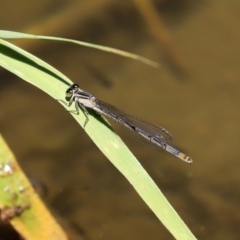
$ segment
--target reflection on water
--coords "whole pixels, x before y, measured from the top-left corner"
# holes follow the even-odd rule
[[[181,14],[177,14],[177,8],[173,11],[169,8],[159,6],[162,16],[188,70],[189,77],[184,81],[179,79],[170,70],[162,57],[161,47],[151,36],[146,26],[133,6],[123,4],[104,10],[106,14],[94,16],[89,14],[88,18],[89,36],[87,29],[82,27],[80,20],[75,24],[86,31],[78,31],[78,36],[70,30],[57,35],[76,38],[119,48],[140,54],[161,63],[161,68],[157,70],[134,61],[109,54],[70,45],[49,43],[35,49],[32,42],[31,48],[37,55],[52,64],[87,91],[99,98],[146,120],[164,127],[174,135],[174,146],[191,156],[195,160],[191,166],[184,164],[163,151],[157,151],[138,142],[113,123],[114,127],[153,178],[185,222],[199,239],[238,239],[240,234],[239,227],[239,185],[240,153],[238,145],[240,133],[239,92],[240,87],[239,52],[240,34],[238,30],[240,2],[219,1],[215,2],[203,2],[196,5],[188,5],[188,1],[184,2],[185,11],[180,7]],[[162,239],[173,239],[119,172],[111,165],[72,118],[58,103],[32,86],[1,70],[0,77],[0,124],[1,131],[27,173],[48,185],[48,195],[46,199],[54,209],[82,229],[90,239],[158,239],[161,235]],[[89,63],[90,68],[102,73],[111,83],[112,88],[106,88],[93,79],[97,78],[83,62]],[[27,13],[22,12],[14,23],[6,22],[5,29],[15,26],[14,30],[22,30],[21,17]],[[38,11],[51,10],[55,1],[42,1]],[[28,23],[33,18],[28,16]],[[9,15],[15,14],[5,10]],[[4,13],[4,5],[0,11]],[[91,34],[96,30],[96,35]]]

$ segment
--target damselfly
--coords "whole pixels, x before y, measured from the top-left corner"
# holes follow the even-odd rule
[[[164,149],[175,156],[184,161],[188,163],[192,163],[192,159],[190,157],[169,145],[167,143],[168,140],[172,140],[172,135],[165,129],[159,126],[154,125],[134,116],[130,115],[123,111],[109,104],[97,99],[91,94],[87,92],[81,90],[77,84],[73,84],[72,86],[68,88],[66,92],[66,96],[69,99],[68,106],[71,106],[74,101],[77,113],[81,108],[86,116],[86,120],[84,124],[85,127],[89,119],[88,114],[87,108],[92,109],[101,114],[103,114],[113,119],[123,126],[137,134],[146,142],[156,148]]]

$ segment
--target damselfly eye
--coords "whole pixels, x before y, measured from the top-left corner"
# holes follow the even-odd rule
[[[70,89],[69,88],[66,92],[66,97],[68,97],[68,98],[72,96],[72,90]]]
[[[71,97],[73,93],[73,89],[72,86],[66,90],[66,97]]]
[[[79,87],[77,84],[76,84],[74,84],[70,87],[75,90],[80,88]]]
[[[79,89],[79,86],[76,84],[74,84],[70,86],[66,91],[66,97],[71,97],[75,91]]]

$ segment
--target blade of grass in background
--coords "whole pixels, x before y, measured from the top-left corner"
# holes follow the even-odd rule
[[[32,239],[37,240],[41,240],[45,239],[52,240],[66,240],[68,239],[66,235],[51,215],[34,190],[27,178],[22,171],[10,150],[0,135],[0,202],[1,216],[3,216],[3,212],[6,210],[5,218],[9,220],[12,225],[24,239],[28,240]],[[17,216],[14,217],[15,208]],[[12,211],[8,210],[12,209]]]
[[[48,36],[36,35],[22,33],[18,32],[14,32],[10,31],[0,30],[0,38],[9,39],[24,39],[22,38],[29,39],[34,39],[45,40],[58,41],[71,43],[91,48],[97,49],[103,51],[108,52],[119,55],[124,57],[129,58],[140,61],[153,67],[159,67],[158,63],[138,55],[121,50],[105,46],[89,43],[75,40],[57,37]]]
[[[89,115],[89,121],[85,129],[88,134],[103,153],[128,180],[139,194],[160,220],[176,239],[183,240],[192,240],[196,239],[181,219],[168,202],[151,178],[117,135],[108,127],[95,117]],[[36,57],[17,47],[5,41],[0,39],[0,65],[12,72],[21,78],[36,86],[50,95],[54,99],[60,99],[64,100],[67,87],[72,84],[70,80],[58,71],[46,63]],[[73,117],[83,126],[85,119],[84,114],[73,114]],[[3,38],[4,33],[0,31],[1,38]],[[70,109],[64,105],[63,106],[69,110]],[[73,105],[71,110],[75,110]],[[12,38],[15,36],[12,33]]]

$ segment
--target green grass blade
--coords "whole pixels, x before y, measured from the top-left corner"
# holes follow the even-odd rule
[[[177,240],[192,240],[196,239],[168,202],[151,178],[117,135],[108,127],[95,117],[89,115],[89,121],[85,129],[85,130],[99,148],[104,154],[127,179],[160,220]],[[72,82],[66,77],[58,71],[46,63],[25,51],[5,41],[0,39],[0,65],[13,73],[44,91],[54,99],[60,99],[64,100],[65,96],[65,92],[67,88]],[[84,114],[72,114],[82,127],[86,119],[85,118]],[[63,105],[67,110],[71,110],[64,105]],[[74,106],[70,109],[74,110]]]
[[[117,49],[105,46],[94,44],[89,43],[81,41],[77,41],[75,40],[57,37],[48,36],[36,35],[28,34],[17,32],[2,30],[0,30],[0,38],[7,39],[24,39],[22,38],[29,39],[49,40],[54,41],[60,41],[65,42],[72,43],[83,46],[96,49],[103,51],[108,52],[119,55],[125,57],[140,61],[151,66],[158,68],[159,64],[153,61],[138,55],[124,51]]]

